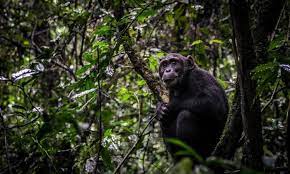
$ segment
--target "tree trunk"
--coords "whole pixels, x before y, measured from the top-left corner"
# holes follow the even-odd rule
[[[236,39],[232,42],[237,46],[238,63],[237,61],[238,70],[238,74],[240,79],[241,103],[241,109],[243,125],[243,129],[245,136],[245,140],[243,148],[243,158],[242,163],[248,167],[258,170],[262,170],[262,144],[261,121],[260,102],[258,97],[256,97],[256,82],[251,79],[251,71],[255,68],[257,64],[257,60],[255,54],[253,42],[251,35],[249,15],[248,9],[248,5],[246,0],[238,0],[240,1],[230,0],[230,9],[233,26],[233,33]]]
[[[235,96],[233,102],[231,110],[231,112],[228,117],[223,133],[220,140],[217,145],[212,155],[226,159],[232,159],[236,150],[242,131],[242,125],[241,108],[240,103],[241,99],[239,87],[239,83],[237,80]]]

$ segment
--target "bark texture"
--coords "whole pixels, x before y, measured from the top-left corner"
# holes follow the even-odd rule
[[[232,159],[236,150],[237,146],[238,148],[238,143],[241,136],[242,130],[242,123],[241,110],[241,106],[240,104],[241,98],[240,94],[239,85],[237,81],[236,87],[236,91],[229,116],[228,116],[226,124],[222,135],[212,155],[215,156],[225,159]]]
[[[168,100],[168,96],[165,89],[161,84],[159,81],[148,68],[148,67],[145,61],[137,56],[136,53],[138,51],[135,51],[133,45],[133,41],[128,31],[130,24],[120,24],[118,28],[120,33],[120,37],[122,37],[124,41],[122,43],[124,47],[126,53],[132,64],[134,69],[138,74],[142,76],[142,77],[146,82],[149,88],[152,92],[155,97],[160,101],[167,102]],[[124,9],[121,1],[118,1],[120,2],[114,4],[114,14],[117,20],[118,21],[122,20],[121,19],[124,15]]]
[[[248,167],[258,170],[262,170],[262,142],[261,121],[260,102],[258,97],[256,97],[256,82],[251,79],[251,71],[255,68],[257,64],[257,60],[255,55],[254,46],[251,33],[250,26],[249,9],[248,4],[246,0],[230,0],[230,9],[233,26],[233,33],[236,39],[235,39],[234,43],[237,47],[238,62],[238,74],[240,79],[241,103],[241,111],[242,115],[243,129],[245,136],[245,140],[243,148],[243,164]]]

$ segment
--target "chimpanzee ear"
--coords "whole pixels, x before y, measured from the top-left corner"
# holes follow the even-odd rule
[[[194,63],[194,58],[190,55],[188,55],[187,58],[187,64],[189,68],[195,68],[196,66],[195,61]]]

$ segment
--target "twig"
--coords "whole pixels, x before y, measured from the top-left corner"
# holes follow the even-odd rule
[[[130,154],[134,151],[140,141],[141,141],[144,134],[144,133],[153,120],[155,119],[156,115],[154,115],[148,122],[142,131],[138,136],[138,139],[137,140],[131,148],[127,153],[125,156],[114,171],[113,174],[116,174],[120,169],[125,162],[128,158]]]
[[[9,127],[4,128],[4,129],[9,130],[11,129],[24,127],[28,125],[33,123],[40,118],[41,115],[39,115],[35,117],[29,121],[25,123],[20,125],[16,125]]]
[[[76,82],[77,80],[77,78],[72,69],[71,69],[65,65],[64,65],[53,60],[52,59],[52,63],[63,69],[69,73],[73,78]]]
[[[56,173],[58,173],[58,171],[54,165],[53,161],[51,157],[47,151],[48,150],[44,149],[37,139],[36,139],[33,137],[32,136],[33,141],[39,146],[42,151],[44,151],[44,152],[51,162],[52,165]]]
[[[144,174],[146,173],[145,168],[145,158],[147,153],[149,141],[149,138],[147,138],[146,146],[145,146],[142,160],[142,169]],[[150,132],[149,133],[150,135]]]
[[[102,121],[102,95],[101,91],[100,68],[100,50],[101,49],[97,48],[97,71],[98,91],[98,100],[97,100],[99,111],[99,129],[98,133],[99,139],[98,150],[95,159],[97,162],[98,165],[99,158],[102,148],[102,138],[103,134]],[[94,171],[95,174],[97,169],[97,164],[94,169],[95,173]]]
[[[33,109],[35,109],[38,113],[39,115],[35,117],[28,122],[25,123],[21,125],[17,125],[9,127],[4,127],[5,130],[11,129],[24,127],[34,122],[42,115],[42,111],[40,111],[38,107],[34,106],[33,102],[31,98],[25,91],[24,87],[17,85],[12,82],[12,85],[17,87],[18,88],[22,91],[24,95],[28,100]]]
[[[5,124],[4,119],[2,115],[1,108],[0,109],[0,117],[3,129],[4,129],[4,137],[5,151],[7,163],[9,171],[10,174],[12,174],[12,169],[10,163],[9,155],[8,150],[7,134],[7,130],[5,129],[7,129]]]
[[[274,39],[275,35],[276,32],[278,27],[283,14],[285,7],[287,3],[287,1],[285,0],[283,7],[281,11],[278,19],[273,32],[272,32],[270,40],[271,41]]]
[[[262,109],[261,112],[262,114],[264,111],[273,100],[275,95],[276,95],[277,89],[279,85],[279,81],[277,81],[276,85],[270,99]]]

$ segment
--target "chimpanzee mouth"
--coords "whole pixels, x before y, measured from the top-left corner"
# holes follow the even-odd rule
[[[165,83],[167,84],[173,82],[175,80],[173,79],[165,79],[164,82]]]
[[[165,81],[164,79],[164,83],[167,85],[165,86],[168,86],[176,85],[177,82],[176,79],[167,79]]]

